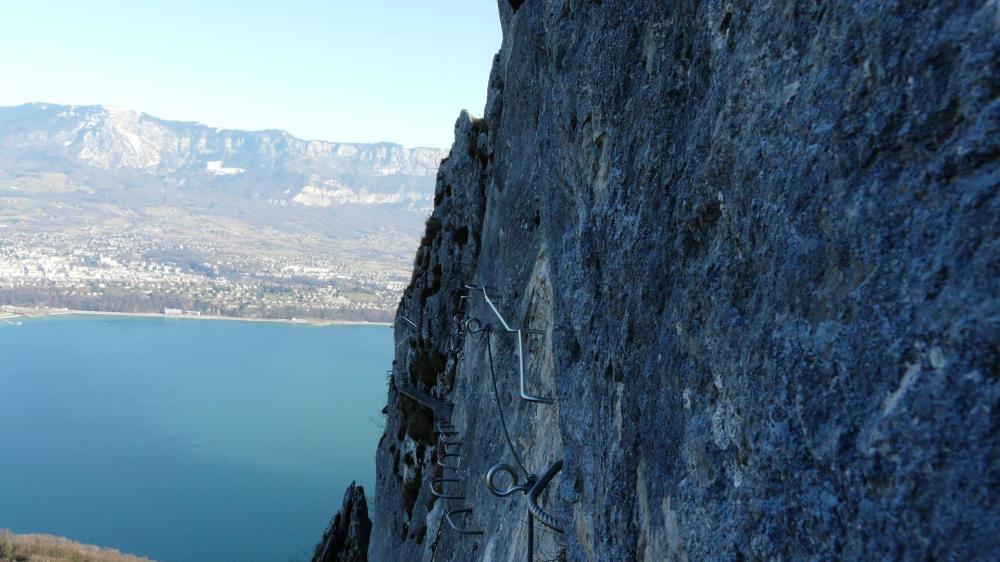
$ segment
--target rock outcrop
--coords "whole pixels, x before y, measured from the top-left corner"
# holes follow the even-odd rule
[[[346,492],[341,510],[335,516],[326,530],[320,543],[315,547],[312,562],[368,562],[367,549],[370,538],[372,525],[369,517],[367,503],[363,487],[352,484]]]
[[[565,460],[541,502],[566,531],[563,535],[536,524],[536,557],[577,561],[786,560],[989,560],[1000,550],[1000,185],[1000,5],[993,1],[777,2],[773,1],[531,0],[499,3],[505,39],[493,67],[484,119],[460,116],[454,147],[438,173],[435,205],[396,321],[396,351],[385,435],[380,444],[371,559],[382,562],[524,560],[527,544],[525,494],[496,497],[486,488],[484,476],[494,463],[522,464],[535,475]],[[555,399],[552,405],[519,399],[517,339],[502,328],[479,288],[483,288],[512,328],[522,328],[526,391]],[[514,454],[506,443],[500,411],[510,432]]]

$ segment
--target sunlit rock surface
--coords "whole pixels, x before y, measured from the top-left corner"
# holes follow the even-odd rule
[[[498,326],[481,297],[462,299],[465,284],[486,285],[510,324],[542,332],[524,340],[529,391],[556,397],[555,406],[518,400],[514,338],[498,332],[491,337],[501,399],[516,447],[530,471],[539,473],[556,459],[566,459],[544,502],[567,530],[562,538],[540,530],[537,556],[577,561],[788,560],[991,560],[1000,550],[1000,415],[1000,5],[993,1],[889,2],[500,1],[505,41],[495,61],[484,119],[459,118],[454,146],[437,179],[436,208],[415,259],[414,277],[397,311],[395,370],[389,392],[386,434],[379,446],[372,561],[525,560],[525,497],[490,495],[483,476],[494,462],[514,462],[503,441],[484,339],[465,332],[460,322],[471,317]],[[435,500],[429,491],[440,446],[431,411],[398,390],[412,387],[453,404],[461,454],[447,489],[465,500]],[[480,535],[459,535],[443,521],[447,511],[462,508],[455,521]]]

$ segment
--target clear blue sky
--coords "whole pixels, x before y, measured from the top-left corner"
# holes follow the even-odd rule
[[[31,101],[73,104],[104,104],[140,110],[167,119],[199,121],[212,126],[247,129],[284,129],[301,138],[361,142],[391,141],[411,146],[451,146],[454,120],[462,108],[481,116],[491,61],[502,40],[495,0],[119,0],[27,0],[5,3],[0,20],[0,105],[17,105]]]

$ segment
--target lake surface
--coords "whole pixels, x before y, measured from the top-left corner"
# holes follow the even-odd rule
[[[392,357],[392,331],[380,326],[312,326],[271,323],[154,318],[69,316],[25,320],[17,327],[0,324],[0,527],[19,533],[48,533],[170,562],[278,561],[307,559],[329,520],[339,508],[346,486],[355,479],[373,493],[374,461],[385,399],[385,375]]]

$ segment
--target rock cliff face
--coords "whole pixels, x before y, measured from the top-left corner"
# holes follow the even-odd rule
[[[315,547],[312,562],[367,562],[367,548],[371,533],[371,522],[369,518],[366,499],[363,488],[352,483],[346,492],[341,510],[336,514],[323,536],[319,544]]]
[[[535,556],[576,561],[785,560],[988,560],[1000,551],[1000,175],[1000,4],[994,1],[876,2],[501,0],[504,41],[493,67],[484,119],[460,116],[454,147],[438,173],[435,209],[416,257],[413,279],[399,307],[386,432],[380,445],[371,559],[379,562],[525,560],[528,538],[525,494],[496,497],[486,487],[485,474],[494,463],[522,464],[536,476],[562,458],[565,464],[540,500],[566,534],[536,524]],[[555,398],[552,405],[519,398],[517,336],[505,332],[481,291],[482,286],[506,322],[522,333],[526,392]],[[517,459],[505,442],[501,411],[510,433]]]

